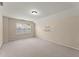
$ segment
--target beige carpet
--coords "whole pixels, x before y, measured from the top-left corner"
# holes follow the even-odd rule
[[[69,48],[59,45],[58,45],[54,43],[48,42],[50,41],[43,40],[36,38],[29,38],[29,39],[15,40],[17,41],[10,42],[6,44],[4,44],[2,48],[0,50],[0,56],[5,57],[67,57],[65,56],[70,57],[74,57],[79,56],[79,51]]]

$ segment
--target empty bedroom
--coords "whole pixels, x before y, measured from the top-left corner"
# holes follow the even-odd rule
[[[79,2],[0,2],[0,57],[79,57]]]

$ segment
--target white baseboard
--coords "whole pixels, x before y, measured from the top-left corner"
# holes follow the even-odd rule
[[[79,50],[79,48],[72,46],[62,43],[58,43],[58,42],[51,40],[43,39],[41,40],[46,40],[53,43],[63,46],[70,48],[77,50]],[[41,38],[40,37],[40,39],[41,39]]]

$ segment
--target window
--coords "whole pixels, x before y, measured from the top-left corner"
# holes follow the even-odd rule
[[[32,25],[28,24],[16,23],[16,33],[27,33],[31,32],[31,26]]]

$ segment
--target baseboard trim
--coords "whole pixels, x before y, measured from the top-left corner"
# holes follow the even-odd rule
[[[79,51],[79,48],[75,47],[65,44],[57,43],[58,42],[51,40],[43,39],[39,38],[42,40],[46,40],[50,42],[54,43],[58,45],[64,46],[65,47],[74,49]]]

